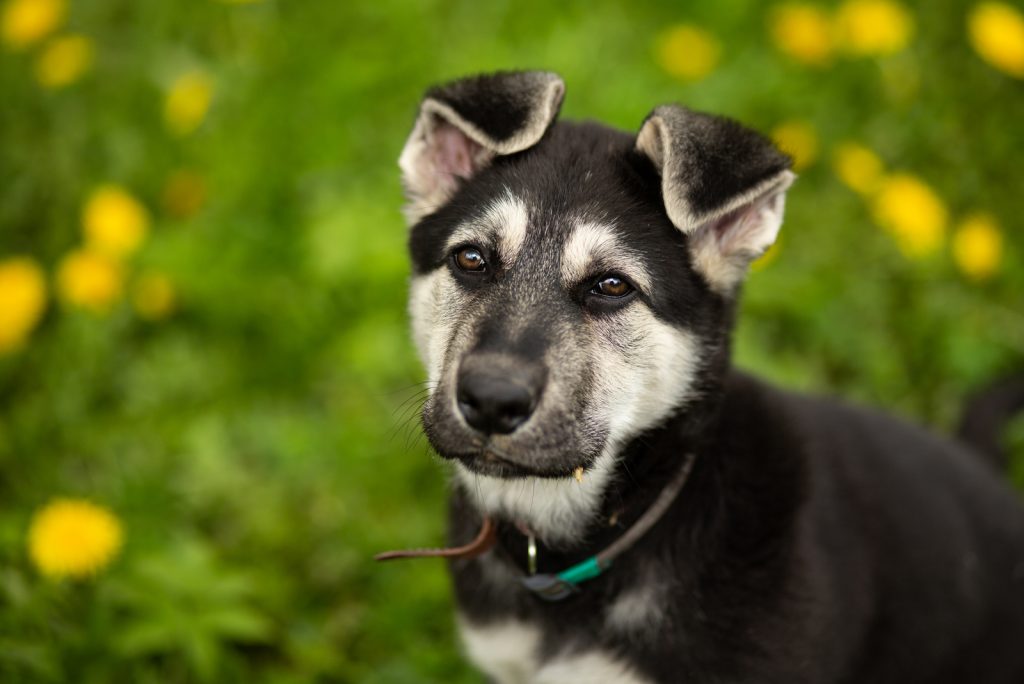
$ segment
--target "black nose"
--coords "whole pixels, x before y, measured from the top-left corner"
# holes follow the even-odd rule
[[[494,371],[467,369],[459,374],[457,389],[457,400],[459,408],[467,423],[475,429],[488,434],[509,434],[528,420],[535,406],[535,392],[528,383],[521,379],[504,375]]]

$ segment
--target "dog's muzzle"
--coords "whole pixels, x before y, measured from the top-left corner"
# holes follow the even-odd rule
[[[459,370],[456,389],[456,399],[459,411],[469,426],[486,435],[508,435],[527,422],[533,413],[544,387],[545,375],[543,369],[519,359],[507,359],[491,354],[471,354],[464,359]]]

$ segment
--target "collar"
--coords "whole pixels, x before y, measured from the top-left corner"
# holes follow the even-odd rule
[[[520,582],[537,595],[548,601],[562,600],[578,592],[580,584],[599,576],[611,566],[614,560],[627,551],[653,527],[665,514],[680,492],[688,479],[695,459],[692,453],[687,453],[683,465],[666,485],[652,504],[623,534],[601,551],[557,573],[535,573],[536,561],[536,541],[534,536],[528,533],[528,561],[529,573],[520,577]]]
[[[623,534],[601,551],[557,573],[536,573],[536,539],[528,530],[524,530],[528,544],[528,573],[520,577],[521,584],[541,598],[550,601],[559,601],[579,592],[579,585],[599,576],[611,566],[614,560],[628,550],[652,528],[665,514],[689,478],[696,457],[691,453],[687,453],[682,465],[651,505]],[[463,546],[447,548],[415,549],[385,552],[375,556],[375,560],[382,561],[404,558],[437,557],[470,559],[479,556],[493,548],[497,541],[497,529],[492,518],[484,516],[480,532],[474,540]]]

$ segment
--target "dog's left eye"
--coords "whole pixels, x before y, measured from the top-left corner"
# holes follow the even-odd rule
[[[459,249],[454,255],[454,260],[459,269],[466,272],[479,273],[484,271],[487,267],[487,263],[481,250],[475,247],[470,246]]]
[[[633,291],[633,287],[626,281],[616,276],[605,276],[596,283],[591,290],[591,293],[611,298],[620,298],[629,294]]]

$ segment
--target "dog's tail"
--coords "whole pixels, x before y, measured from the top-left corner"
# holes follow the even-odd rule
[[[1001,443],[1002,435],[1006,426],[1015,415],[1024,409],[1024,374],[1019,374],[999,381],[974,394],[968,400],[957,433],[958,437],[981,454],[1001,471],[1007,468],[1007,455]]]

